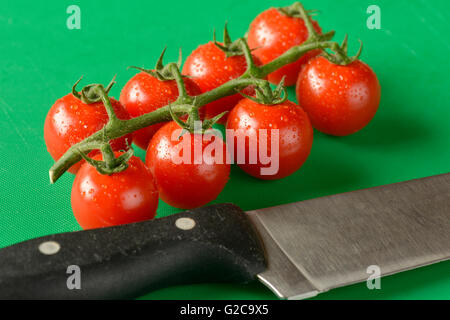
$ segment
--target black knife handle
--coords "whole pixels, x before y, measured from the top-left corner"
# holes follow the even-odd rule
[[[201,208],[150,221],[105,228],[51,235],[19,243],[0,250],[0,299],[110,299],[133,298],[159,288],[175,285],[205,282],[247,282],[253,280],[257,274],[265,269],[264,252],[256,232],[241,209],[231,204],[220,204]],[[77,289],[75,277],[79,275],[81,288]],[[73,269],[78,267],[80,272]]]

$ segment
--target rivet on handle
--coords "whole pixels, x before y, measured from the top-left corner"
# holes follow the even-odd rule
[[[52,255],[57,253],[60,249],[61,248],[59,243],[54,241],[47,241],[42,243],[41,243],[38,248],[41,253],[45,255]]]
[[[176,227],[182,230],[189,230],[194,228],[196,224],[195,222],[192,218],[182,217],[183,218],[178,218],[175,222]]]

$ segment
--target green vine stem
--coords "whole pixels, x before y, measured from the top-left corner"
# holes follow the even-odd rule
[[[333,49],[339,47],[338,43],[330,41],[334,35],[334,31],[323,34],[311,33],[309,37],[303,44],[293,47],[277,58],[266,64],[258,67],[254,64],[250,51],[244,37],[237,40],[241,42],[241,48],[247,60],[248,69],[241,77],[231,80],[212,90],[194,97],[189,96],[186,92],[182,76],[176,63],[172,63],[167,65],[175,79],[179,88],[179,98],[169,106],[165,106],[147,114],[127,120],[118,119],[114,113],[106,89],[101,85],[91,85],[83,88],[82,93],[103,102],[110,118],[104,128],[69,148],[65,154],[53,164],[49,171],[50,182],[54,183],[73,165],[82,159],[82,154],[86,154],[95,149],[103,149],[104,143],[157,123],[172,120],[171,113],[180,116],[193,113],[201,107],[220,98],[231,95],[249,86],[264,88],[268,84],[264,77],[283,66],[294,62],[309,51],[317,49]],[[298,9],[303,17],[310,23],[308,14],[301,4]]]

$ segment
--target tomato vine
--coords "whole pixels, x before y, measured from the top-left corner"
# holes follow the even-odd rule
[[[73,95],[87,103],[92,103],[102,101],[110,119],[103,128],[80,142],[70,147],[64,155],[57,160],[49,170],[50,183],[54,183],[73,165],[83,158],[89,160],[87,154],[94,149],[98,149],[103,153],[104,163],[89,161],[102,173],[108,174],[126,169],[126,161],[130,158],[129,154],[119,159],[111,157],[112,151],[106,145],[109,141],[157,123],[171,120],[174,116],[191,115],[195,118],[199,108],[220,98],[231,95],[249,86],[254,86],[264,91],[269,87],[269,82],[263,79],[269,74],[278,69],[297,60],[308,51],[319,49],[323,50],[330,49],[338,53],[340,58],[346,49],[346,43],[342,46],[331,40],[334,35],[334,31],[318,34],[314,29],[309,12],[297,1],[290,8],[295,11],[296,15],[304,20],[309,33],[308,39],[300,45],[291,48],[277,58],[266,64],[259,66],[255,65],[250,49],[244,36],[236,40],[232,44],[227,43],[235,52],[238,48],[246,59],[247,69],[240,77],[232,80],[214,89],[194,97],[189,95],[186,90],[183,78],[180,71],[180,63],[169,63],[164,68],[165,73],[169,72],[177,84],[179,95],[177,100],[171,104],[135,118],[124,120],[118,118],[115,114],[108,96],[108,92],[112,83],[105,88],[100,84],[93,84],[85,86],[79,94],[76,90],[77,81],[73,89]]]

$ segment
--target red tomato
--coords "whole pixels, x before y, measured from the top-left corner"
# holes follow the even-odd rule
[[[58,160],[71,146],[81,141],[103,128],[108,121],[108,116],[105,108],[102,102],[90,104],[86,104],[76,98],[70,93],[56,101],[47,114],[44,127],[44,137],[48,151],[54,160]],[[127,135],[111,141],[111,145],[114,151],[129,149],[127,143],[131,145],[132,135]],[[129,118],[129,114],[117,99],[110,98],[111,103],[118,118],[124,120]],[[69,172],[76,174],[84,160],[70,167]],[[90,155],[92,156],[97,151],[93,151]]]
[[[192,52],[185,62],[183,68],[183,74],[190,76],[199,86],[203,93],[218,87],[223,84],[242,75],[246,71],[247,67],[246,61],[243,55],[232,56],[227,58],[225,53],[216,46],[212,41],[208,43],[200,46]],[[221,98],[210,103],[203,107],[205,111],[205,117],[209,119],[225,111],[231,110],[243,97],[238,93],[233,95]],[[242,91],[246,94],[250,95],[254,94],[254,89],[250,87]],[[226,115],[219,120],[219,123],[225,124],[227,116]],[[259,59],[255,58],[255,64],[260,65]]]
[[[245,155],[245,163],[237,163],[239,167],[247,173],[255,177],[266,180],[273,180],[283,178],[297,171],[306,160],[311,150],[313,139],[313,129],[305,112],[295,103],[288,101],[275,105],[263,105],[248,99],[243,99],[237,104],[228,117],[227,128],[234,131],[234,160],[238,161],[238,154]],[[270,129],[278,129],[278,139],[274,136],[273,140],[278,143],[278,148],[271,142],[274,132]],[[272,167],[279,170],[264,174],[260,169]],[[262,159],[261,154],[273,158],[270,162]],[[262,135],[260,129],[266,129],[266,136]],[[250,157],[253,153],[255,161],[251,163]],[[239,140],[243,141],[247,139],[245,143],[239,143]],[[262,149],[267,145],[267,151]],[[277,167],[273,161],[278,161]],[[253,139],[256,143],[249,143]],[[227,145],[231,145],[230,139]]]
[[[173,121],[163,126],[153,137],[147,149],[146,163],[155,178],[161,199],[172,206],[183,209],[195,208],[206,204],[216,198],[225,186],[229,178],[230,166],[226,161],[227,149],[223,140],[207,132],[203,135],[186,133],[178,140],[181,128]],[[205,149],[213,147],[217,146],[216,150],[221,150],[220,154],[206,152]],[[186,156],[186,161],[178,161],[174,157],[182,157]],[[196,154],[194,145],[198,146],[202,154]],[[190,153],[183,153],[182,145],[188,146],[184,149]],[[215,157],[219,158],[217,162]]]
[[[308,37],[308,31],[304,23],[303,19],[285,15],[275,8],[270,8],[257,16],[250,25],[248,33],[248,43],[250,48],[254,49],[253,54],[265,65],[282,54],[292,47],[302,44]],[[268,80],[277,85],[285,75],[285,85],[290,86],[295,84],[299,73],[303,65],[311,58],[319,54],[321,50],[312,50],[293,63],[287,65],[268,75]],[[315,20],[313,23],[315,30],[320,33],[321,29]]]
[[[296,89],[298,102],[308,114],[313,125],[317,130],[331,135],[342,136],[354,133],[366,126],[374,116],[378,108],[380,100],[380,86],[377,77],[371,68],[363,62],[357,60],[345,66],[333,64],[323,57],[318,57],[311,60],[302,71],[299,76]]]
[[[152,219],[155,215],[158,204],[158,192],[152,175],[150,171],[138,157],[132,156],[128,163],[128,168],[121,172],[110,175],[103,175],[97,172],[95,168],[87,163],[83,164],[75,178],[72,189],[71,202],[74,215],[80,226],[84,229],[88,229],[104,227],[136,222]],[[101,154],[97,154],[93,158],[99,160],[103,159]],[[121,154],[116,152],[116,156]]]
[[[125,107],[132,118],[151,112],[168,104],[175,101],[178,97],[178,89],[175,80],[169,80],[163,81],[145,72],[141,72],[132,77],[122,89],[120,97],[120,101]],[[164,123],[159,123],[139,130],[133,133],[133,142],[142,149],[146,150],[150,140],[157,130],[162,127]],[[184,82],[186,87],[187,93],[192,96],[202,93],[200,89],[190,78],[184,78]]]

